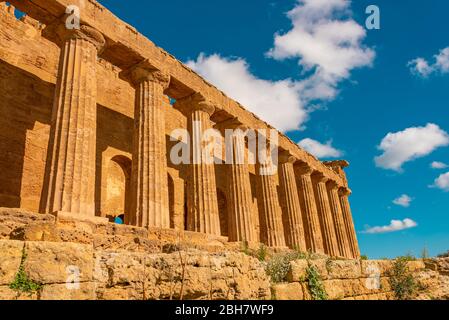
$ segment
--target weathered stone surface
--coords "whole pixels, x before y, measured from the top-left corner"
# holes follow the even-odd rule
[[[361,272],[363,276],[365,276],[369,277],[374,275],[379,274],[382,276],[387,276],[390,271],[393,265],[393,262],[389,260],[361,260]]]
[[[51,215],[46,215],[33,213],[20,209],[0,208],[0,239],[30,240],[34,240],[38,241],[42,240],[49,241],[57,240],[57,236],[54,229],[55,221],[55,217]]]
[[[309,265],[307,260],[303,259],[299,260],[296,260],[291,262],[291,267],[289,272],[287,276],[288,281],[291,282],[301,282],[305,280],[306,276],[306,271]]]
[[[22,257],[22,251],[25,243],[19,241],[5,240],[0,240],[0,285],[8,285],[13,282],[16,274],[20,265]]]
[[[40,300],[96,300],[96,295],[95,291],[96,287],[95,283],[91,282],[83,282],[78,284],[74,287],[67,286],[67,284],[50,284],[43,286],[39,296]]]
[[[327,264],[326,264],[329,277],[333,279],[353,279],[361,277],[361,270],[360,261],[356,260],[328,260]]]
[[[277,284],[273,285],[272,289],[272,293],[273,297],[277,300],[303,300],[304,296],[302,287],[300,283],[283,283],[281,284]]]
[[[91,246],[79,244],[71,243],[37,242],[27,242],[25,247],[27,258],[24,265],[25,271],[32,280],[39,283],[46,284],[65,283],[72,273],[69,271],[76,267],[79,272],[79,281],[92,281],[93,250]]]

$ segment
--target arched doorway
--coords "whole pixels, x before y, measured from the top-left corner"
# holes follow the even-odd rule
[[[228,215],[227,200],[226,195],[222,190],[218,189],[217,190],[217,197],[219,214],[220,224],[221,235],[223,236],[227,236],[229,235],[228,230]]]
[[[130,191],[131,169],[132,164],[131,159],[125,156],[119,155],[112,157],[109,164],[108,164],[105,190],[106,194],[105,204],[102,207],[105,216],[109,218],[112,221],[121,221],[129,225],[130,201]],[[119,217],[121,219],[115,219]]]

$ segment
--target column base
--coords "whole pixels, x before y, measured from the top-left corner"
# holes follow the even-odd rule
[[[88,222],[96,224],[105,224],[109,223],[109,219],[104,217],[100,217],[83,214],[67,212],[59,211],[57,211],[52,213],[56,218],[58,220],[74,220],[84,222]]]

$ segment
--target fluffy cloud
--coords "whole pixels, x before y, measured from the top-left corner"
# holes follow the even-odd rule
[[[293,28],[285,34],[275,34],[274,45],[267,55],[277,60],[281,60],[293,58],[298,60],[304,71],[302,79],[274,81],[259,78],[250,72],[249,64],[242,58],[227,58],[216,54],[208,56],[201,54],[194,60],[187,61],[187,65],[261,118],[282,131],[293,131],[301,128],[317,103],[335,98],[338,92],[338,85],[341,81],[349,78],[352,70],[361,67],[371,65],[375,55],[374,51],[363,46],[362,42],[366,35],[365,29],[350,18],[350,0],[298,0],[297,5],[287,14],[292,22]]]
[[[434,55],[434,63],[431,63],[425,59],[421,57],[411,60],[408,64],[409,68],[412,73],[423,77],[427,77],[434,73],[443,73],[441,74],[449,73],[449,47],[440,50],[439,54]]]
[[[409,196],[405,194],[401,195],[401,196],[394,200],[393,201],[394,204],[404,207],[409,207],[411,202],[413,199]]]
[[[431,166],[432,169],[444,169],[448,167],[448,165],[442,162],[435,161],[433,162],[432,162],[430,166]]]
[[[367,229],[362,233],[372,234],[387,233],[392,232],[399,231],[412,228],[417,226],[418,224],[414,221],[408,218],[407,218],[403,220],[392,220],[390,224],[390,225],[385,226],[367,227]]]
[[[350,73],[353,69],[371,65],[376,53],[371,49],[365,47],[362,42],[366,36],[366,30],[350,17],[350,0],[298,0],[296,7],[287,13],[293,25],[292,29],[286,33],[275,35],[274,46],[267,54],[277,60],[296,59],[305,72],[311,71],[313,75],[299,83],[303,96],[309,100],[320,99],[331,99],[336,95],[338,82],[350,77]]]
[[[188,66],[199,73],[222,90],[228,95],[241,103],[252,112],[278,129],[282,131],[298,130],[307,118],[307,113],[301,101],[298,90],[293,82],[289,80],[277,81],[272,81],[260,79],[251,73],[248,65],[245,60],[240,58],[232,59],[224,58],[216,54],[210,56],[200,55],[195,62],[193,60],[186,62]]]
[[[449,172],[446,172],[448,173],[442,174],[435,180],[434,185],[434,186],[443,190],[447,192],[449,192]]]
[[[306,138],[299,142],[298,145],[310,153],[318,158],[336,158],[342,156],[343,152],[333,147],[331,141],[329,141],[325,144],[323,144],[315,140],[308,138]]]
[[[377,166],[385,169],[389,169],[397,171],[402,171],[402,165],[406,162],[425,156],[429,154],[439,147],[445,146],[449,145],[449,135],[435,124],[428,123],[425,127],[412,127],[396,133],[388,133],[383,139],[378,147],[378,149],[383,151],[383,154],[375,158],[375,162]]]

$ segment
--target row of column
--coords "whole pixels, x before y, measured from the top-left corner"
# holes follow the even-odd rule
[[[80,30],[67,30],[63,27],[58,29],[61,40],[61,53],[52,118],[46,177],[48,188],[42,196],[41,211],[49,213],[64,212],[76,215],[95,217],[95,187],[96,101],[96,72],[97,56],[105,44],[104,36],[88,26],[81,26]],[[260,240],[273,248],[287,246],[303,251],[309,250],[334,256],[359,257],[359,252],[348,199],[349,190],[342,189],[305,165],[295,166],[296,159],[287,153],[280,155],[280,198],[273,175],[260,175],[258,184],[260,221]],[[164,90],[168,88],[170,78],[162,72],[155,70],[145,61],[124,73],[136,88],[135,118],[132,178],[132,214],[129,223],[142,227],[170,228],[168,201],[167,168],[163,104]],[[189,167],[188,190],[188,230],[220,236],[220,229],[214,165],[194,158],[202,155],[192,152],[192,163]],[[255,242],[259,240],[255,227],[249,172],[247,164],[236,161],[228,167],[229,191],[229,240]],[[176,102],[175,106],[186,115],[193,145],[201,143],[202,132],[212,128],[210,117],[216,108],[200,94],[196,94]],[[245,136],[234,135],[232,147],[235,155],[244,150]],[[245,130],[241,123],[237,121],[229,128]]]

